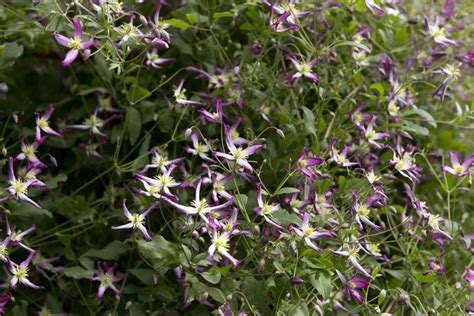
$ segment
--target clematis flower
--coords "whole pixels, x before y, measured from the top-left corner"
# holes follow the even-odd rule
[[[355,245],[351,246],[345,245],[344,247],[332,252],[336,254],[348,257],[350,263],[365,276],[371,280],[373,279],[373,278],[368,271],[363,268],[358,261],[359,257],[359,255],[360,245]]]
[[[208,157],[207,153],[211,150],[211,146],[210,143],[201,144],[199,141],[198,131],[194,130],[193,130],[190,135],[193,144],[193,148],[189,147],[190,146],[186,147],[186,152],[199,156],[202,159],[211,162],[215,162],[210,158]]]
[[[409,179],[413,182],[417,182],[420,176],[420,171],[421,173],[422,168],[416,166],[413,154],[416,149],[414,146],[410,149],[404,148],[398,143],[395,150],[393,150],[393,157],[391,161],[390,160],[390,165],[396,169],[401,175]]]
[[[217,252],[224,257],[230,261],[235,268],[240,264],[240,261],[233,257],[229,252],[230,244],[229,246],[230,238],[233,234],[233,230],[228,230],[220,231],[216,228],[212,228],[212,235],[211,244],[208,250],[208,256],[211,262],[214,260],[214,254]]]
[[[118,27],[114,28],[116,32],[121,35],[121,40],[117,43],[117,47],[122,48],[125,43],[130,42],[137,42],[144,38],[145,36],[140,30],[137,26],[134,25],[135,14],[131,14],[129,23],[123,23]]]
[[[376,206],[380,206],[384,204],[385,199],[386,198],[378,194],[375,194],[369,197],[366,202],[362,203],[358,201],[358,194],[357,190],[352,190],[352,199],[353,197],[352,210],[355,215],[355,221],[358,225],[360,230],[364,229],[362,223],[363,222],[372,228],[376,231],[380,231],[383,229],[381,226],[377,225],[370,220],[368,216],[370,215],[370,211],[371,207]]]
[[[300,172],[302,173],[313,181],[316,179],[316,175],[311,169],[311,167],[317,166],[321,165],[324,161],[322,158],[316,157],[307,157],[309,150],[310,149],[304,148],[302,153],[300,154],[296,163],[296,169]]]
[[[51,128],[49,124],[49,120],[51,116],[54,111],[55,110],[53,105],[49,105],[46,111],[43,115],[38,114],[40,113],[35,113],[36,117],[36,130],[35,139],[38,143],[42,139],[41,135],[41,131],[42,131],[47,134],[50,135],[62,138],[64,136],[58,132],[57,132]]]
[[[141,231],[144,236],[146,240],[153,240],[144,225],[145,218],[156,208],[156,204],[152,204],[149,208],[142,213],[130,213],[126,205],[126,201],[124,198],[123,203],[123,215],[127,218],[130,223],[119,226],[112,226],[112,230],[132,229],[136,230],[137,229]]]
[[[330,155],[332,159],[337,165],[345,167],[347,167],[356,166],[360,164],[356,162],[350,162],[347,158],[349,147],[348,145],[345,145],[342,151],[338,153],[335,149],[334,146],[336,142],[335,138],[330,142],[329,147]]]
[[[9,250],[10,238],[8,235],[4,240],[0,241],[0,261],[7,262],[9,259],[8,255]]]
[[[311,82],[315,83],[319,83],[319,79],[316,74],[312,73],[312,69],[317,62],[317,58],[314,59],[307,62],[306,61],[302,61],[300,62],[295,59],[291,57],[289,57],[290,62],[291,61],[297,72],[291,76],[291,79],[295,81],[296,80],[303,76],[310,80]]]
[[[380,6],[375,3],[375,0],[365,0],[365,4],[367,8],[373,15],[378,16],[382,16],[384,15],[384,11]]]
[[[229,161],[235,161],[236,164],[246,169],[252,173],[253,169],[248,160],[247,160],[249,156],[255,154],[259,149],[266,148],[266,144],[262,144],[250,146],[244,149],[241,147],[236,147],[232,139],[231,127],[225,124],[225,137],[226,145],[230,153],[231,154],[227,154],[222,152],[214,152],[215,156],[227,159]]]
[[[26,202],[31,204],[37,208],[42,208],[39,204],[28,197],[28,187],[32,186],[35,182],[35,180],[26,180],[26,181],[16,178],[14,172],[14,161],[13,157],[9,157],[9,180],[10,186],[6,190],[11,196],[6,198],[13,198],[17,200],[22,200]]]
[[[437,263],[434,259],[430,258],[428,261],[429,271],[425,273],[433,272],[437,274],[442,274],[446,272],[446,269],[444,265],[440,263]]]
[[[275,13],[281,16],[285,16],[285,20],[294,27],[299,25],[297,19],[305,17],[313,11],[309,10],[302,11],[296,8],[295,1],[291,0],[289,2],[280,4],[273,3],[269,3],[267,0],[263,0],[264,3],[270,7],[272,13]]]
[[[368,113],[363,113],[362,110],[364,108],[365,104],[363,103],[361,103],[352,113],[348,115],[349,120],[351,120],[356,126],[360,128],[362,125],[363,127],[363,122],[372,118],[372,115]]]
[[[177,164],[185,159],[184,157],[168,160],[168,157],[164,154],[159,152],[158,148],[153,148],[151,152],[152,156],[151,161],[151,163],[146,165],[142,171],[143,174],[151,168],[155,168],[159,169],[162,173],[166,172],[166,167],[170,166],[171,165]]]
[[[146,52],[147,59],[145,63],[145,64],[152,67],[156,69],[160,69],[162,64],[169,62],[173,62],[177,59],[173,58],[167,58],[159,57],[158,52],[157,54],[158,49],[156,47],[151,50],[151,52]]]
[[[221,99],[217,99],[214,105],[216,110],[216,111],[211,113],[205,109],[201,109],[199,110],[201,113],[204,120],[211,123],[222,123],[223,117],[222,105],[222,101]]]
[[[41,143],[45,141],[46,137],[40,138],[39,140],[35,140],[32,144],[28,144],[24,142],[24,138],[25,137],[21,136],[21,150],[22,152],[15,157],[15,160],[19,160],[21,161],[26,159],[33,167],[43,168],[47,166],[44,163],[40,161],[36,155],[36,152]]]
[[[28,278],[29,274],[28,276],[29,269],[28,267],[32,260],[35,253],[32,252],[24,261],[19,264],[19,265],[11,261],[8,262],[9,266],[9,270],[12,275],[12,277],[10,281],[10,285],[14,291],[16,290],[18,283],[22,284],[33,289],[40,289],[44,287],[33,284]]]
[[[100,281],[100,285],[98,289],[97,296],[98,300],[102,300],[107,289],[113,290],[118,298],[122,293],[117,288],[114,284],[123,280],[124,276],[113,275],[118,265],[117,263],[110,265],[104,262],[99,261],[97,264],[97,269],[94,275],[91,279],[94,281]]]
[[[470,169],[471,167],[474,163],[474,155],[472,155],[468,158],[461,164],[460,164],[458,155],[456,152],[452,151],[450,153],[450,158],[452,166],[453,167],[443,166],[443,171],[450,173],[458,177],[464,177],[469,175]]]
[[[96,40],[83,40],[83,32],[81,22],[79,18],[73,18],[72,21],[74,28],[74,34],[73,38],[68,38],[62,35],[57,32],[54,32],[53,35],[58,43],[62,46],[70,48],[69,52],[67,53],[65,58],[62,62],[62,65],[66,67],[70,66],[77,58],[81,50],[87,58],[90,54],[90,47],[98,45],[100,43]]]
[[[369,283],[367,279],[363,278],[354,277],[347,281],[343,274],[337,270],[336,271],[336,272],[343,283],[344,285],[346,294],[355,298],[358,302],[362,303],[366,300],[365,299],[358,290],[361,289],[365,289],[368,287]]]
[[[203,222],[209,223],[208,214],[224,209],[230,206],[234,203],[234,198],[229,199],[224,203],[220,205],[212,206],[209,205],[205,198],[201,199],[200,194],[202,179],[200,179],[196,187],[195,196],[195,200],[191,202],[191,206],[185,206],[177,203],[173,201],[165,196],[164,200],[172,206],[179,210],[188,215],[198,215],[205,221]]]
[[[106,137],[106,134],[105,134],[99,130],[105,125],[103,120],[98,117],[99,108],[97,107],[94,112],[89,118],[85,119],[83,124],[79,125],[68,125],[67,127],[72,129],[89,130],[94,134],[102,137]]]
[[[433,39],[436,43],[444,47],[447,47],[451,45],[458,46],[459,48],[459,44],[455,41],[447,38],[444,28],[439,26],[440,20],[438,16],[435,16],[435,18],[433,24],[429,23],[428,19],[425,15],[424,20],[425,27],[429,34]]]
[[[160,2],[154,14],[152,19],[149,20],[148,25],[151,26],[153,31],[158,39],[162,39],[169,43],[171,42],[171,37],[167,30],[171,25],[162,21],[161,17],[160,19],[161,2]]]
[[[378,149],[380,149],[384,147],[376,141],[385,139],[391,136],[388,132],[376,132],[374,128],[377,118],[374,114],[369,124],[365,127],[366,126],[362,126],[362,129],[366,138],[369,143]]]
[[[315,245],[312,241],[318,240],[323,237],[333,238],[337,236],[333,232],[329,231],[319,231],[314,228],[310,225],[310,213],[306,212],[303,212],[303,218],[302,223],[299,227],[291,226],[290,229],[292,231],[298,236],[303,239],[306,245],[317,252],[321,253],[323,250]]]
[[[470,291],[474,291],[474,270],[470,268],[466,268],[466,273],[463,279],[464,279],[467,284],[467,286]]]
[[[5,240],[9,239],[8,247],[10,248],[21,247],[32,253],[36,252],[35,251],[22,242],[23,238],[27,235],[36,230],[36,226],[33,224],[31,227],[24,231],[19,230],[17,231],[14,227],[9,224],[8,218],[6,215],[5,220],[7,228],[7,236],[8,236]]]
[[[218,172],[212,172],[208,166],[204,163],[203,167],[207,172],[207,177],[203,178],[203,184],[212,184],[213,188],[211,193],[213,201],[216,203],[219,201],[219,196],[224,198],[228,200],[232,198],[231,194],[225,190],[225,184],[233,178],[234,174],[231,173],[227,175],[224,175]]]
[[[176,187],[181,186],[181,182],[176,182],[171,175],[172,171],[176,168],[176,165],[171,165],[169,169],[164,169],[161,174],[159,174],[153,178],[149,178],[142,174],[137,174],[136,176],[138,180],[145,184],[146,183],[151,186],[155,187],[158,191],[158,192],[171,197],[175,197],[169,189]]]
[[[185,94],[186,90],[183,87],[185,81],[186,80],[182,79],[177,87],[174,92],[173,95],[177,103],[183,105],[204,105],[201,102],[188,100]]]
[[[275,212],[279,211],[280,209],[280,205],[278,204],[270,204],[266,202],[263,201],[262,196],[262,184],[258,182],[257,187],[257,203],[258,205],[254,210],[257,214],[258,215],[263,217],[265,221],[271,225],[281,229],[283,227],[278,224],[272,220],[271,215]]]
[[[1,295],[0,296],[0,314],[3,314],[7,312],[5,305],[7,304],[11,297],[7,294],[3,294]]]
[[[435,90],[432,94],[433,96],[440,95],[441,99],[443,101],[450,83],[459,79],[460,75],[460,69],[459,71],[460,64],[456,65],[449,64],[444,67],[443,67],[439,70],[431,72],[431,75],[436,74],[440,74],[445,76],[444,80],[442,82]]]

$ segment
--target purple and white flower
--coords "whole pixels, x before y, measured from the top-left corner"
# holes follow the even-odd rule
[[[126,201],[124,198],[123,203],[123,214],[127,219],[130,223],[119,226],[112,226],[112,230],[132,229],[136,230],[137,229],[141,231],[144,236],[146,240],[153,240],[144,225],[145,218],[156,208],[156,204],[151,205],[148,209],[141,213],[131,213],[128,209],[126,205]]]
[[[469,175],[471,166],[474,164],[474,155],[472,155],[463,161],[462,165],[459,161],[459,158],[457,152],[452,151],[449,153],[452,167],[447,166],[443,166],[443,171],[447,172],[454,175],[458,177],[464,177]]]
[[[42,138],[41,135],[41,131],[49,135],[58,137],[62,138],[63,136],[62,134],[52,129],[49,124],[49,120],[51,116],[54,111],[55,110],[53,105],[49,105],[46,111],[43,115],[38,114],[40,113],[35,113],[36,117],[36,130],[35,139],[38,143]]]
[[[62,65],[66,67],[70,66],[77,58],[81,50],[87,58],[90,54],[90,47],[98,45],[100,43],[96,40],[83,40],[83,32],[81,22],[79,18],[73,18],[72,21],[74,28],[74,34],[72,38],[69,38],[60,34],[56,31],[53,35],[58,43],[59,44],[66,47],[70,49],[65,58],[62,62]]]
[[[226,145],[229,151],[229,154],[221,152],[215,152],[214,155],[223,158],[227,159],[229,161],[234,161],[238,165],[251,172],[254,170],[248,161],[248,157],[254,154],[261,149],[266,148],[266,144],[261,144],[249,146],[246,148],[240,147],[236,147],[232,139],[231,127],[225,124],[225,139]]]
[[[97,262],[97,269],[94,275],[91,279],[94,281],[99,281],[100,283],[97,294],[97,298],[101,301],[104,297],[105,292],[108,288],[115,292],[115,293],[118,298],[122,294],[120,290],[118,290],[114,283],[121,282],[124,278],[124,276],[115,275],[115,270],[119,264],[115,263],[111,265],[104,262]]]
[[[298,236],[303,239],[306,245],[317,252],[321,253],[323,250],[314,244],[313,240],[314,241],[318,240],[323,237],[334,238],[335,234],[330,231],[319,231],[312,227],[310,223],[310,213],[304,211],[303,216],[302,223],[299,227],[293,226],[290,227],[290,230],[294,232]]]

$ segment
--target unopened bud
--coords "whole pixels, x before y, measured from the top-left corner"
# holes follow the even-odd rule
[[[281,129],[277,129],[277,135],[284,139],[285,139],[285,135],[283,131]]]
[[[185,137],[188,138],[190,137],[193,131],[193,130],[192,128],[188,128],[185,132]]]
[[[15,112],[12,116],[15,123],[18,123],[18,119],[19,120],[17,115]]]

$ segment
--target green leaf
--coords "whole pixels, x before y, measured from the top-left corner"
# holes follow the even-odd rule
[[[117,259],[128,250],[126,246],[120,241],[115,240],[110,243],[105,247],[101,249],[93,249],[89,250],[82,256],[86,257],[93,257],[108,260],[115,260]]]
[[[201,276],[207,281],[212,284],[217,284],[220,282],[221,278],[221,276],[219,268],[213,267],[208,271],[201,273]]]
[[[197,16],[188,13],[187,15],[186,13],[186,17],[191,24],[195,24],[198,20]]]
[[[425,136],[429,136],[429,130],[426,128],[414,123],[408,121],[404,121],[402,126],[401,127],[402,130],[413,133],[418,135]]]
[[[66,182],[68,178],[69,177],[65,174],[61,173],[62,174],[59,174],[45,182],[45,183],[49,189],[54,189],[58,187],[58,183],[61,182]]]
[[[159,235],[155,235],[152,241],[138,240],[138,248],[144,257],[150,260],[153,264],[154,269],[161,274],[163,274],[170,269],[175,267],[181,264],[180,247],[176,244],[168,241],[163,237]]]
[[[126,128],[129,138],[130,142],[132,146],[136,143],[140,134],[142,124],[141,115],[139,110],[133,107],[129,107],[127,111],[127,115],[126,120],[127,123]]]
[[[310,281],[314,288],[321,294],[324,299],[326,299],[330,296],[332,288],[331,279],[324,273],[320,273],[318,278],[316,279],[315,275],[311,275],[310,277]]]
[[[378,299],[378,304],[380,307],[385,300],[386,296],[386,290],[384,289],[382,289],[379,294]]]
[[[316,122],[314,114],[311,110],[306,107],[303,106],[302,109],[304,113],[304,119],[305,129],[306,129],[308,133],[315,135],[316,135]]]
[[[87,270],[79,266],[75,266],[71,267],[65,267],[64,270],[64,275],[71,278],[76,279],[89,279],[93,276],[93,271],[91,270]]]
[[[52,218],[52,213],[49,211],[45,209],[39,208],[39,209],[30,204],[25,202],[20,202],[22,203],[14,203],[16,204],[20,204],[16,207],[11,209],[14,209],[13,214],[15,216],[19,216],[29,218],[27,217],[32,217],[38,215],[43,215]]]
[[[16,59],[17,59],[22,55],[24,50],[22,45],[20,45],[15,42],[9,42],[0,46],[0,69],[3,65],[3,67],[10,67],[14,65]]]
[[[192,26],[191,25],[184,21],[174,18],[173,19],[165,20],[164,23],[170,24],[172,27],[184,30],[185,30]]]
[[[155,272],[155,271],[151,269],[135,268],[137,269],[133,269],[129,270],[131,274],[132,274],[137,277],[140,281],[147,285],[152,285],[153,283],[153,275]]]
[[[292,187],[283,187],[274,194],[276,195],[285,194],[289,194],[296,193],[300,192],[300,190]]]
[[[417,115],[421,117],[426,120],[426,122],[436,129],[437,125],[437,124],[435,120],[431,114],[424,110],[420,109],[410,109],[412,110],[408,110],[404,111],[401,113],[404,117],[412,115]]]
[[[436,273],[432,272],[430,272],[426,274],[420,273],[414,273],[415,279],[421,283],[429,283],[433,282],[433,281],[436,277],[437,276]]]
[[[383,96],[384,94],[384,88],[382,84],[378,83],[375,83],[370,86],[370,89],[373,89],[377,91],[379,95],[379,96]]]
[[[213,14],[213,18],[214,22],[218,22],[220,19],[225,18],[230,18],[234,17],[234,13],[230,12],[217,12]]]

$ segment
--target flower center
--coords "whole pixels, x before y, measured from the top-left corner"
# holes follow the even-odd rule
[[[464,172],[464,168],[459,164],[455,164],[457,165],[454,165],[454,169],[456,173],[457,174],[459,175],[463,173]]]
[[[103,123],[103,122],[101,119],[94,115],[93,114],[90,118],[86,119],[84,125],[85,125],[91,128],[95,128],[102,127]]]
[[[207,152],[207,146],[202,144],[199,144],[197,148],[196,149],[198,153],[203,153]]]
[[[380,255],[380,249],[378,244],[372,243],[370,245],[369,243],[367,247],[370,252],[375,255]]]
[[[44,129],[48,127],[49,127],[49,121],[44,118],[39,118],[37,121],[37,126],[42,129]]]
[[[134,228],[135,228],[143,224],[143,217],[138,213],[133,213],[130,219],[130,221],[132,224]]]
[[[28,186],[22,181],[20,180],[15,180],[14,182],[13,180],[12,186],[14,193],[17,197],[21,195],[26,195]]]
[[[158,176],[157,179],[160,183],[163,188],[169,187],[175,183],[174,179],[172,177],[165,174],[165,175]]]
[[[431,28],[430,33],[434,38],[439,39],[445,39],[446,37],[445,38],[444,28],[441,28],[437,26]]]
[[[22,150],[26,157],[30,159],[34,157],[35,155],[35,149],[30,145],[24,145],[24,148],[23,146]]]
[[[370,214],[370,210],[367,206],[362,204],[358,204],[357,208],[356,209],[357,213],[364,217],[366,217]]]
[[[303,230],[304,237],[308,237],[312,235],[314,233],[314,229],[311,227],[305,227]]]
[[[247,158],[245,157],[247,156],[243,153],[243,149],[240,147],[237,148],[231,151],[232,154],[236,160],[243,159]]]
[[[70,39],[69,46],[72,49],[79,50],[81,47],[81,40],[76,38],[72,38],[74,39]]]
[[[0,245],[0,258],[2,261],[6,261],[5,260],[8,254],[8,248],[6,246],[2,245]]]
[[[298,162],[299,167],[303,169],[304,168],[306,168],[308,164],[306,160],[303,159]]]
[[[27,268],[19,267],[15,267],[13,273],[14,276],[21,282],[22,282],[27,279],[28,275],[28,270]]]
[[[224,191],[225,187],[221,184],[216,184],[213,186],[215,191]]]
[[[335,153],[335,159],[337,163],[342,164],[347,163],[348,161],[345,155],[340,155],[337,153]]]
[[[307,74],[311,73],[311,68],[308,64],[303,62],[303,63],[300,64],[300,72],[303,74]]]
[[[262,208],[261,212],[265,215],[267,215],[273,212],[273,210],[274,206],[266,203],[264,203],[262,207]]]
[[[228,238],[226,236],[222,235],[218,235],[217,237],[213,239],[212,243],[217,247],[222,247],[227,249],[229,247],[228,242]]]
[[[366,135],[367,139],[372,140],[374,137],[375,139],[376,133],[373,129],[369,129],[371,130],[367,130]]]
[[[101,282],[102,285],[108,285],[112,284],[113,279],[112,275],[111,275],[107,273],[104,273],[106,274],[102,277]]]
[[[192,202],[193,207],[195,207],[198,212],[199,213],[203,212],[208,206],[207,201],[205,199],[199,200],[201,201],[196,200]]]

